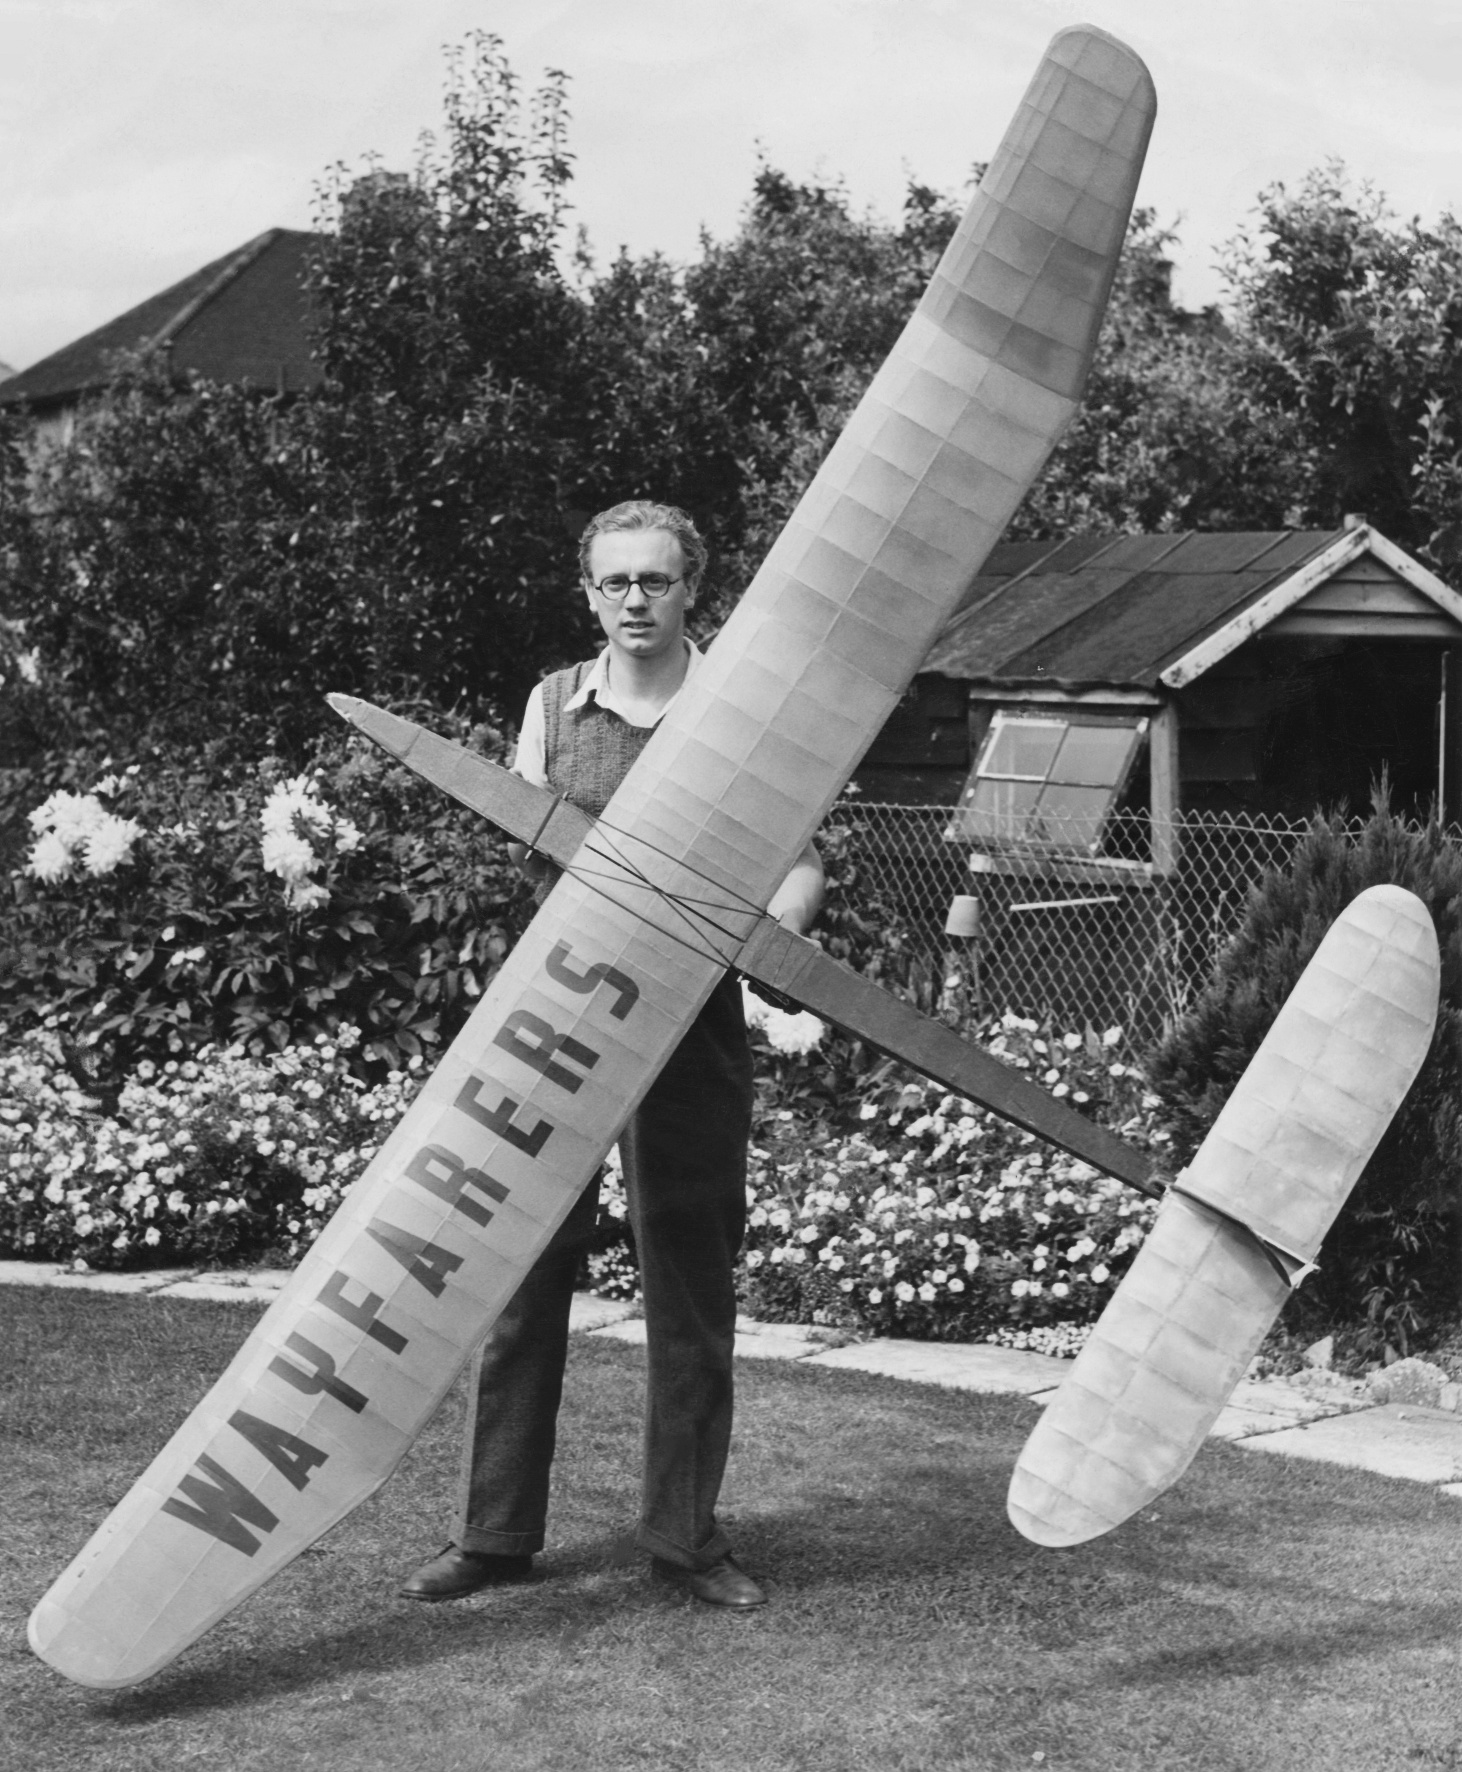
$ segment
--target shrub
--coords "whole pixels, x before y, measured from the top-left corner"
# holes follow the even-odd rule
[[[55,793],[31,813],[33,843],[27,863],[9,877],[0,910],[0,1008],[14,1031],[53,1022],[98,1068],[98,1082],[128,1072],[143,1058],[159,1063],[203,1046],[239,1043],[255,1056],[351,1023],[361,1030],[360,1062],[382,1068],[437,1050],[453,1035],[527,918],[529,899],[497,833],[364,742],[343,737],[320,749],[315,767],[295,776],[271,757],[252,776],[215,779],[206,757],[194,763],[156,755],[101,778],[88,793]],[[479,746],[501,755],[502,736],[485,727],[476,734]],[[455,724],[434,714],[438,730]]]
[[[1315,818],[1288,867],[1269,871],[1250,896],[1244,920],[1192,1010],[1154,1052],[1149,1067],[1154,1086],[1164,1097],[1179,1156],[1186,1161],[1216,1116],[1333,920],[1360,891],[1379,883],[1396,883],[1418,894],[1436,923],[1441,953],[1441,1009],[1433,1042],[1421,1071],[1327,1239],[1320,1270],[1303,1285],[1290,1312],[1334,1322],[1366,1321],[1372,1354],[1389,1345],[1403,1353],[1432,1324],[1455,1311],[1459,1160],[1462,1156],[1462,856],[1434,821],[1418,830],[1390,814],[1382,788],[1370,820],[1354,830],[1337,817]]]

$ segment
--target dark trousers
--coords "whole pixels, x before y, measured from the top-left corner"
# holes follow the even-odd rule
[[[733,1406],[734,1262],[744,1233],[747,1142],[751,1123],[752,1076],[738,981],[730,975],[720,983],[619,1138],[629,1211],[640,1263],[648,1352],[642,1507],[636,1539],[642,1548],[685,1567],[706,1567],[726,1554],[730,1544],[716,1522],[715,1509],[728,1455]],[[569,1308],[579,1259],[595,1225],[598,1188],[591,1182],[490,1333],[476,1360],[465,1448],[456,1543],[470,1552],[512,1554],[541,1550],[568,1338]]]

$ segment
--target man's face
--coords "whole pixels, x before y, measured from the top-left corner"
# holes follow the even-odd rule
[[[587,597],[613,649],[628,656],[653,660],[680,646],[683,638],[685,612],[695,601],[685,582],[685,564],[680,543],[669,531],[657,530],[611,531],[594,537],[589,556],[591,586]],[[592,588],[609,575],[624,574],[633,578],[645,572],[662,573],[674,581],[666,595],[650,600],[638,583],[632,583],[624,598],[616,602]]]

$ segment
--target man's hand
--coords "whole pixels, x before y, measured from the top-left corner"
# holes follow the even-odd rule
[[[524,878],[536,885],[547,876],[550,866],[548,860],[522,843],[509,842],[507,846],[509,858],[518,867]]]
[[[793,999],[776,990],[772,987],[745,973],[740,975],[744,984],[754,996],[776,1009],[788,1014],[799,1014],[803,1007]]]
[[[809,842],[770,901],[767,914],[795,934],[807,935],[822,905],[825,887],[825,876],[820,856],[814,845]]]

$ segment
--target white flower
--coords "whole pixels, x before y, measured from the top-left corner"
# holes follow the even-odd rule
[[[894,1288],[895,1294],[899,1301],[905,1303],[911,1302],[916,1295],[913,1287],[908,1281],[899,1281]]]
[[[329,893],[326,888],[317,884],[305,882],[293,882],[286,886],[285,895],[286,903],[290,909],[301,912],[317,908],[329,901]]]
[[[30,825],[38,834],[47,830],[53,830],[68,847],[79,846],[98,821],[108,815],[94,795],[76,795],[63,790],[55,793],[28,815]]]
[[[132,847],[142,833],[142,827],[134,821],[107,815],[84,838],[83,854],[87,871],[94,877],[104,876],[131,859]]]
[[[1115,1046],[1123,1039],[1123,1029],[1119,1026],[1114,1026],[1107,1029],[1102,1036],[1102,1044],[1108,1047]]]
[[[790,1013],[780,1010],[756,997],[743,984],[743,997],[748,1025],[761,1031],[773,1050],[787,1056],[801,1056],[814,1049],[820,1044],[826,1031],[825,1024],[818,1018],[806,1012]]]
[[[918,1296],[924,1303],[933,1302],[936,1296],[935,1287],[926,1281],[918,1288]]]
[[[1102,1285],[1110,1276],[1110,1269],[1104,1264],[1099,1264],[1090,1269],[1090,1278],[1093,1284]]]
[[[319,858],[308,842],[290,830],[276,832],[266,831],[261,847],[264,868],[289,883],[297,882],[312,872],[319,864]]]
[[[48,884],[67,878],[72,868],[72,853],[63,840],[53,831],[46,831],[38,838],[31,851],[24,871]]]

